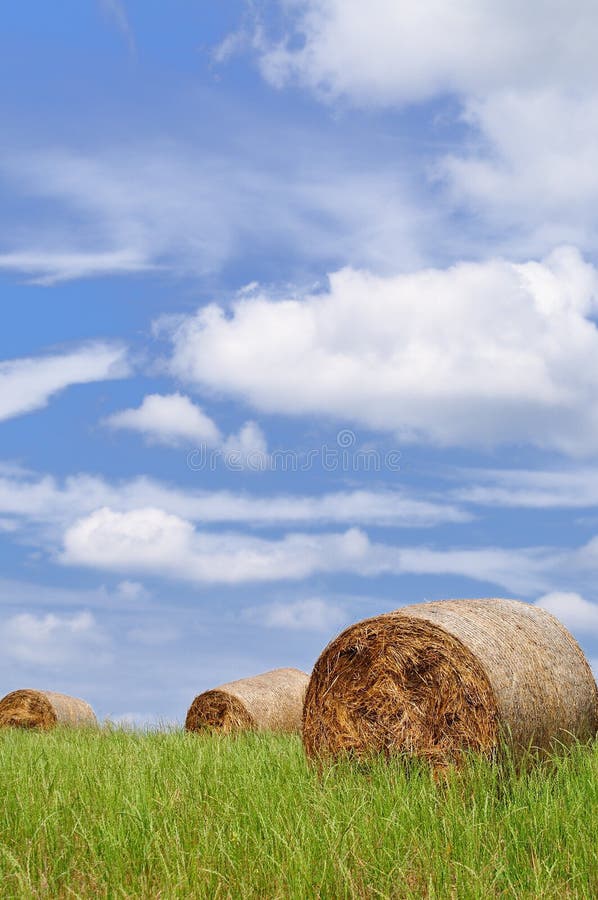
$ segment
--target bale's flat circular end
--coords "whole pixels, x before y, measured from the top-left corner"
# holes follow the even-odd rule
[[[185,726],[186,730],[195,732],[207,729],[215,730],[226,734],[238,731],[252,730],[256,728],[256,724],[253,718],[240,700],[226,691],[215,689],[199,694],[191,704],[186,717]]]
[[[57,723],[57,718],[54,708],[43,692],[26,689],[11,692],[0,700],[0,727],[14,727],[28,729],[36,729],[47,730],[53,728]]]
[[[350,627],[329,644],[316,663],[308,688],[303,712],[303,741],[308,758],[334,757],[345,754],[362,758],[377,754],[419,756],[439,764],[455,760],[466,750],[489,752],[496,746],[499,728],[496,699],[485,672],[473,653],[456,638],[435,624],[403,614],[391,614],[365,620]]]

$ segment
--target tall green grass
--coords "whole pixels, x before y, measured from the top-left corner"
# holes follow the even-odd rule
[[[462,774],[435,783],[428,770],[378,762],[366,767],[338,765],[319,776],[307,767],[297,738],[251,735],[232,739],[187,735],[181,732],[139,734],[120,731],[57,731],[46,734],[6,731],[0,735],[0,897],[284,898],[423,897],[439,898],[530,897],[598,897],[598,749],[580,748],[546,766],[518,774],[507,762],[498,768],[473,759]]]

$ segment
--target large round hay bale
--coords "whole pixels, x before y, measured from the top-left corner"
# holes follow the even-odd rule
[[[59,725],[74,726],[97,725],[97,719],[91,707],[83,700],[55,692],[24,689],[11,692],[0,700],[0,727],[33,728],[47,730]]]
[[[299,732],[301,728],[303,704],[309,677],[306,673],[294,668],[281,668],[252,677],[235,681],[205,692],[195,698],[188,711],[185,724],[186,730],[193,731],[209,728],[225,733],[247,730],[264,730],[290,732]]]
[[[593,738],[598,730],[598,690],[588,663],[576,641],[558,620],[541,608],[521,602],[498,599],[432,601],[361,621],[345,630],[326,647],[316,663],[307,692],[304,709],[303,740],[308,757],[336,756],[345,752],[360,757],[378,753],[422,756],[440,765],[456,760],[467,749],[492,754],[504,740],[518,753],[527,748],[549,749],[556,744]]]

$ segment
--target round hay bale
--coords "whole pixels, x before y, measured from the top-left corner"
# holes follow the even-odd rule
[[[11,727],[48,730],[58,725],[75,726],[97,725],[97,719],[91,707],[83,700],[55,692],[24,689],[11,692],[0,700],[0,727]]]
[[[301,727],[303,703],[309,678],[307,674],[295,668],[281,668],[249,678],[238,680],[200,694],[193,700],[186,717],[185,728],[190,731],[198,731],[208,727],[223,733],[247,730],[264,730],[288,732],[299,732]]]
[[[410,606],[351,625],[326,647],[315,665],[306,695],[303,724],[303,742],[308,757],[336,756],[344,753],[364,757],[378,753],[421,756],[440,766],[457,760],[463,751],[474,750],[492,755],[504,740],[518,754],[531,747],[548,751],[557,742],[592,739],[598,731],[598,691],[591,669],[576,641],[558,620],[540,607],[504,599],[443,600]]]

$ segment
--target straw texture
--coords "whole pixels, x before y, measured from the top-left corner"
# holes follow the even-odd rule
[[[558,620],[541,608],[516,601],[493,599],[449,600],[411,606],[352,625],[328,645],[315,665],[304,706],[303,737],[306,754],[311,757],[348,753],[363,757],[375,753],[418,755],[440,765],[456,760],[465,749],[492,754],[503,737],[517,753],[529,748],[549,749],[557,742],[565,744],[594,737],[598,729],[598,690],[590,668],[576,641]]]
[[[91,707],[83,700],[55,692],[24,689],[8,693],[0,702],[0,727],[34,728],[47,730],[59,725],[76,726],[97,725],[97,719]]]
[[[231,682],[198,695],[191,705],[187,714],[185,726],[187,730],[194,731],[209,728],[225,733],[244,730],[265,730],[291,732],[299,732],[301,727],[303,703],[309,678],[307,674],[295,668],[281,668],[249,678]]]

